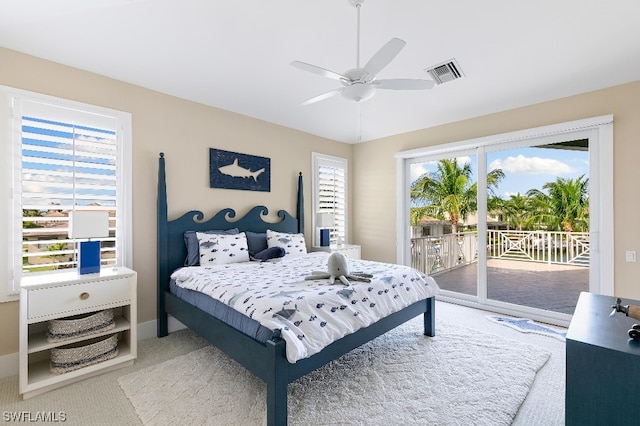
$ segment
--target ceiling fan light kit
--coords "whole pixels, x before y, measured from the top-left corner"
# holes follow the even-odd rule
[[[359,83],[355,83],[345,87],[341,92],[342,96],[347,99],[359,102],[367,101],[373,97],[375,93],[375,89],[373,85],[369,84]]]
[[[365,0],[348,0],[349,4],[356,8],[357,14],[356,67],[343,73],[339,73],[300,61],[292,61],[291,65],[306,71],[339,81],[344,86],[306,100],[302,105],[308,105],[334,96],[341,93],[344,98],[357,102],[363,102],[372,98],[376,94],[376,89],[395,90],[422,90],[434,88],[435,84],[433,80],[409,79],[389,79],[377,80],[376,75],[390,63],[400,52],[407,43],[399,38],[393,38],[378,50],[370,59],[364,67],[360,68],[360,8]]]

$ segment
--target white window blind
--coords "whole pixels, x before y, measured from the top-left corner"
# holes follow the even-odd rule
[[[330,243],[335,244],[340,240],[346,243],[347,237],[347,160],[343,158],[329,156],[323,154],[313,153],[314,175],[314,184],[313,188],[314,196],[314,202],[313,211],[316,213],[329,213],[333,215],[334,223],[330,231]],[[315,231],[314,233],[314,245],[319,245]],[[314,214],[314,223],[316,218]]]
[[[77,249],[79,241],[68,237],[69,212],[75,209],[107,211],[109,215],[109,237],[94,239],[101,241],[101,264],[106,265],[124,265],[122,238],[129,227],[121,223],[129,214],[125,214],[123,208],[126,192],[124,182],[123,134],[126,127],[119,116],[69,107],[65,105],[17,98],[12,98],[14,151],[13,160],[14,183],[13,188],[14,209],[13,226],[14,237],[13,252],[13,290],[17,290],[20,275],[27,273],[43,273],[60,269],[77,268]]]

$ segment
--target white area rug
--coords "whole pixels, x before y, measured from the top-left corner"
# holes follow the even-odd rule
[[[289,425],[377,424],[430,425],[510,425],[528,392],[537,372],[549,358],[549,352],[510,340],[441,322],[437,322],[436,337],[422,336],[422,315],[289,385]],[[266,421],[265,384],[215,348],[207,347],[121,377],[118,381],[144,425],[187,424],[210,425],[263,425]]]

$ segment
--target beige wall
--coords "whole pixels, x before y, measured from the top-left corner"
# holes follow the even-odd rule
[[[319,152],[350,159],[352,146],[325,139],[244,116],[176,98],[93,74],[0,48],[0,85],[8,86],[132,113],[133,144],[133,267],[138,273],[138,321],[145,322],[156,318],[156,206],[157,160],[159,152],[166,152],[169,210],[170,219],[189,209],[202,209],[208,216],[220,207],[232,207],[241,215],[252,205],[260,204],[268,207],[275,221],[277,210],[285,209],[295,214],[298,171],[305,176],[305,196],[306,236],[311,234],[311,152]],[[269,157],[271,161],[271,192],[238,191],[209,188],[208,173],[208,151],[210,147]],[[0,355],[18,352],[18,302],[0,303]]]
[[[624,263],[624,250],[640,250],[639,234],[634,220],[640,207],[637,195],[640,169],[636,164],[640,148],[637,138],[640,133],[640,82],[392,137],[352,146],[328,140],[214,108],[208,107],[89,73],[0,48],[0,84],[133,113],[133,266],[139,273],[139,322],[155,319],[156,264],[155,259],[156,228],[155,209],[158,152],[166,152],[170,218],[186,209],[197,208],[207,211],[222,207],[233,207],[242,215],[248,206],[260,203],[274,211],[282,208],[295,211],[295,179],[299,170],[307,177],[305,182],[306,216],[310,217],[310,183],[311,152],[316,151],[347,158],[350,162],[352,208],[350,221],[351,241],[362,245],[363,258],[393,262],[396,255],[396,161],[393,155],[399,151],[607,114],[614,114],[614,144],[615,290],[618,296],[640,299],[639,263]],[[208,147],[214,147],[269,157],[272,163],[272,191],[268,193],[208,189]],[[0,355],[17,352],[18,303],[0,303]],[[306,235],[310,234],[310,220],[306,220]]]
[[[624,263],[624,250],[640,250],[640,234],[636,220],[640,205],[638,185],[640,181],[640,169],[638,162],[640,155],[640,81],[625,85],[549,102],[395,136],[354,146],[352,174],[353,180],[353,221],[352,228],[354,242],[362,245],[363,258],[388,262],[396,261],[396,161],[394,154],[400,151],[453,142],[608,114],[614,115],[614,205],[609,207],[614,209],[615,279],[615,294],[621,297],[640,299],[640,263]]]

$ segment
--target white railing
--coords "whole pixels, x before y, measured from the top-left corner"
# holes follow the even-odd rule
[[[467,264],[475,260],[477,256],[477,235],[474,231],[455,234],[448,234],[438,237],[420,237],[411,239],[411,251],[412,267],[429,274],[446,270],[451,269],[457,266]]]
[[[585,232],[522,231],[510,231],[490,230],[487,237],[488,251],[488,257],[493,258],[520,260],[553,264],[562,264],[582,266],[589,266],[590,247],[589,240],[589,233]]]
[[[577,266],[589,266],[589,233],[575,232],[519,231],[511,231],[489,230],[487,234],[487,257],[492,258],[524,261],[553,264],[563,264]],[[448,234],[438,237],[419,237],[411,239],[411,253],[412,267],[429,274],[445,271],[477,260],[477,235],[474,231],[455,234]]]

